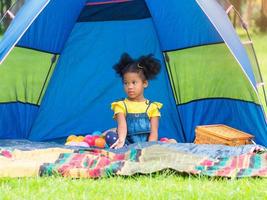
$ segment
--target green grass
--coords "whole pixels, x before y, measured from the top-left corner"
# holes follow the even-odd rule
[[[96,179],[72,179],[56,177],[30,178],[10,179],[12,178],[0,179],[0,199],[263,199],[267,196],[267,192],[266,188],[267,184],[267,179],[252,178],[238,179],[215,179],[215,178],[183,176],[171,173],[165,173],[161,174],[127,177],[119,177]]]
[[[254,35],[252,35],[252,38],[259,62],[259,63],[263,77],[264,80],[267,84],[267,32],[266,34]]]

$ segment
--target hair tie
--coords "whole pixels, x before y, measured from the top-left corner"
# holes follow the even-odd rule
[[[144,67],[143,67],[138,63],[137,62],[137,67],[141,69],[144,69]]]

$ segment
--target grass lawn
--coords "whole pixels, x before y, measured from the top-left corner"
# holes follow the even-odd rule
[[[186,176],[186,177],[168,172],[159,174],[128,177],[129,178],[120,177],[106,178],[94,180],[90,179],[69,179],[57,177],[28,178],[14,179],[0,179],[0,199],[71,199],[266,199],[267,195],[267,179],[252,178],[238,179],[219,179],[203,177],[196,177]]]
[[[223,179],[203,177],[177,175],[171,172],[166,172],[149,175],[126,177],[116,177],[99,179],[95,180],[89,179],[70,179],[58,177],[14,178],[0,178],[0,199],[88,199],[267,199],[267,179],[254,178],[234,179]],[[267,34],[263,35],[253,35],[253,39],[258,56],[261,68],[265,81],[267,81]]]
[[[267,82],[267,32],[266,34],[254,35],[252,35],[252,38],[259,62],[260,68],[261,66],[261,70],[263,77],[264,81]]]

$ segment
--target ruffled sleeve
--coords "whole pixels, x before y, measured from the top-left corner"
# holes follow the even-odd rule
[[[153,117],[159,117],[161,116],[160,109],[162,108],[163,104],[158,102],[152,102],[149,109],[148,110],[148,115],[150,118]]]
[[[114,112],[113,118],[115,118],[116,114],[121,113],[127,114],[126,113],[125,107],[122,101],[115,101],[117,102],[113,102],[111,105],[111,108]]]

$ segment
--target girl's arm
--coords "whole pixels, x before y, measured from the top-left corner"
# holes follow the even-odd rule
[[[123,147],[124,145],[127,133],[127,126],[125,117],[124,113],[117,113],[116,115],[116,119],[118,124],[118,128],[117,130],[119,138],[118,139],[110,148],[115,148],[115,149]]]
[[[159,117],[151,117],[150,122],[151,128],[151,132],[149,136],[149,141],[157,141],[158,139],[158,131]]]

